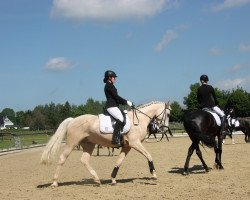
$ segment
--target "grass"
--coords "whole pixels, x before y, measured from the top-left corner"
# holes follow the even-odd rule
[[[50,137],[51,136],[45,133],[35,133],[30,131],[20,132],[15,132],[15,133],[11,131],[12,132],[5,132],[0,138],[0,151],[4,149],[9,149],[16,148],[20,149],[25,147],[29,147],[33,145],[46,144]],[[3,133],[2,130],[1,133]]]

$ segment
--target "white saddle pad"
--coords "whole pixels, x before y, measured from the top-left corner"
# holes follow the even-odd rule
[[[110,116],[107,116],[103,114],[99,114],[100,128],[101,133],[105,133],[108,134],[113,133],[114,129],[112,125],[112,123],[115,123],[115,121],[112,121]],[[130,121],[128,117],[128,115],[126,115],[126,123],[121,134],[123,134],[127,133],[130,129],[131,126]]]
[[[229,116],[228,121],[228,123],[230,127],[233,125],[235,126],[233,127],[239,127],[239,125],[240,125],[238,120],[236,119],[231,119]]]
[[[219,116],[217,116],[219,115],[215,113],[207,110],[204,110],[212,114],[215,120],[217,125],[220,126],[221,126],[221,120]]]

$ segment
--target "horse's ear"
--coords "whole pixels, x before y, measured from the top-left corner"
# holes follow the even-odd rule
[[[166,104],[166,107],[170,110],[171,110],[171,106],[169,105],[171,105],[169,100]]]

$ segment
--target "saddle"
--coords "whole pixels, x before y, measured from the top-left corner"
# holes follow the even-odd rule
[[[109,112],[103,112],[105,113],[101,114],[98,115],[100,124],[100,132],[103,134],[113,134],[114,130],[114,126],[116,122],[116,121],[112,116],[107,113]],[[123,111],[124,120],[125,124],[122,131],[121,132],[122,135],[128,133],[130,129],[131,125],[126,111]]]
[[[217,125],[220,126],[221,126],[221,120],[219,115],[211,109],[209,108],[203,108],[202,110],[210,113],[211,115],[212,113],[212,117],[213,116],[215,120]]]

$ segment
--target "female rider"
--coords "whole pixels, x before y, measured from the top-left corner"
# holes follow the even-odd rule
[[[106,109],[109,114],[113,117],[114,117],[116,121],[113,134],[112,140],[112,144],[117,145],[121,145],[121,136],[120,132],[122,129],[124,125],[124,118],[122,114],[120,109],[118,108],[119,104],[132,106],[133,105],[131,101],[126,100],[118,95],[118,93],[116,88],[114,85],[117,76],[114,71],[109,70],[105,72],[103,81],[105,84],[104,90],[107,101],[106,102]]]

